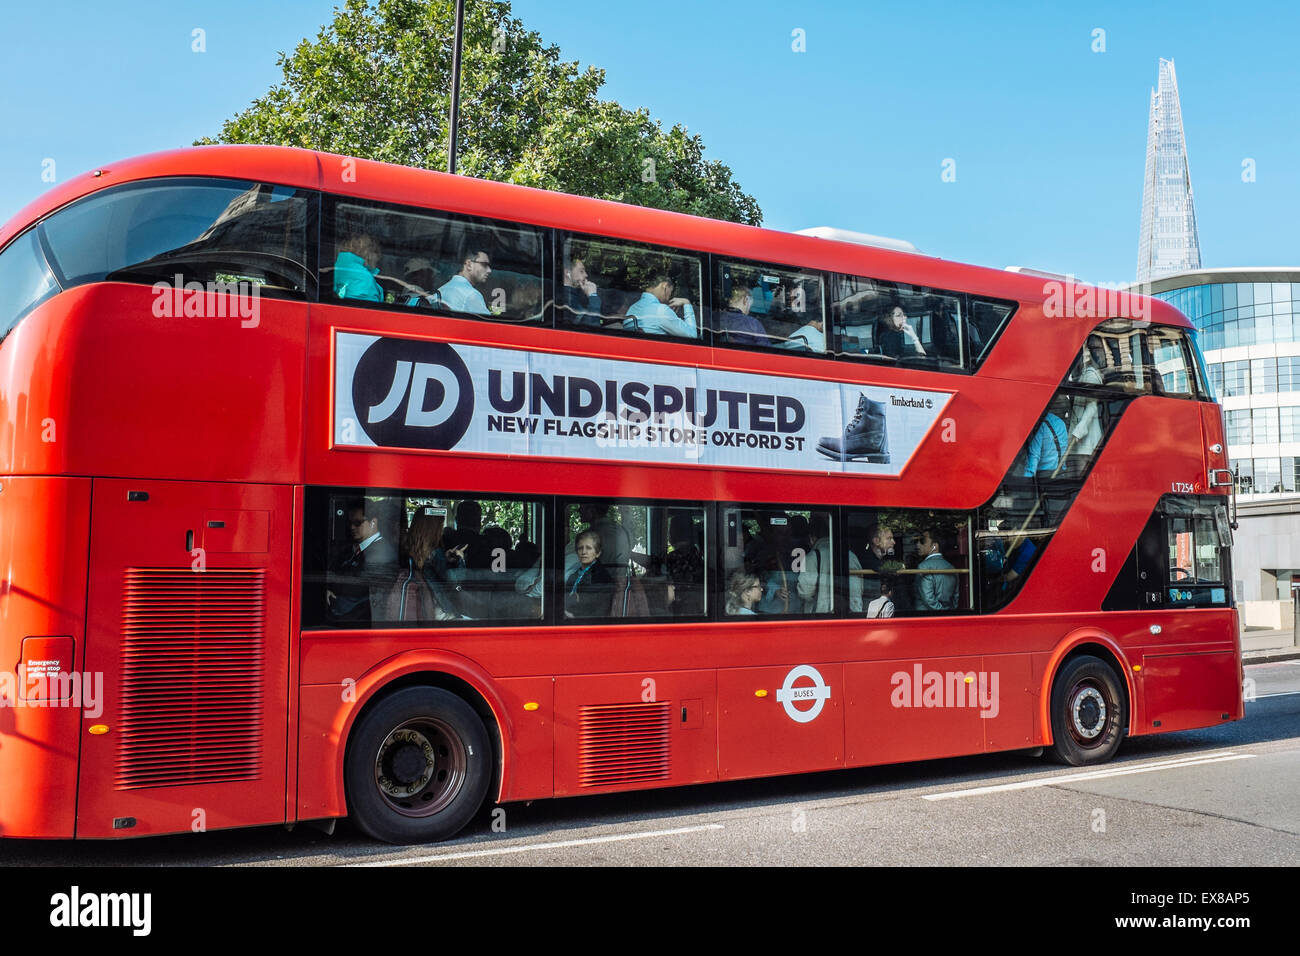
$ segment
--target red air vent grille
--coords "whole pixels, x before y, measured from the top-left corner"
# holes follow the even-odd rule
[[[155,569],[127,569],[125,585],[122,645],[122,706],[118,732],[117,788],[124,789],[224,782],[257,778],[261,759],[261,700],[265,615],[263,570],[209,570],[201,572]]]
[[[580,707],[579,782],[582,787],[610,786],[636,782],[668,779],[670,775],[670,703],[591,705]]]

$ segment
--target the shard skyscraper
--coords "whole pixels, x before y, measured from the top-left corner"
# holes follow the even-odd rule
[[[1173,60],[1160,59],[1158,87],[1151,92],[1149,126],[1141,218],[1137,281],[1142,282],[1167,274],[1202,268],[1192,189],[1174,64]]]

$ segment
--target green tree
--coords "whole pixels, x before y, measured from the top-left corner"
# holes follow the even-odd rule
[[[762,214],[754,198],[743,192],[724,163],[704,159],[702,139],[676,124],[667,130],[644,109],[632,111],[598,97],[605,71],[561,60],[559,50],[511,16],[510,4],[501,0],[468,0],[465,14],[457,171],[466,175],[758,225]],[[313,42],[303,40],[291,54],[279,54],[284,79],[224,125],[219,137],[198,143],[252,143],[294,146],[431,169],[446,169],[454,7],[450,0],[347,0]]]

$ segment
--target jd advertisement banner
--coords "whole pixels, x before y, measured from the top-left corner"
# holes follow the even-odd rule
[[[950,392],[869,386],[751,374],[353,334],[336,333],[334,435],[336,446],[449,450],[519,456],[555,457],[898,476],[951,397]]]

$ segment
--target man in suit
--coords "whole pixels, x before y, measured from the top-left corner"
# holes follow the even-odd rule
[[[917,569],[929,573],[919,574],[916,595],[916,602],[919,609],[931,611],[953,610],[957,607],[958,591],[958,576],[942,572],[954,570],[954,566],[943,557],[943,534],[937,528],[924,530],[918,547],[922,558]]]
[[[398,557],[395,538],[386,536],[380,526],[388,524],[377,503],[358,498],[349,501],[347,509],[350,543],[331,562],[327,576],[327,621],[337,626],[368,627],[372,620],[372,608],[379,607],[382,590],[394,579]]]

